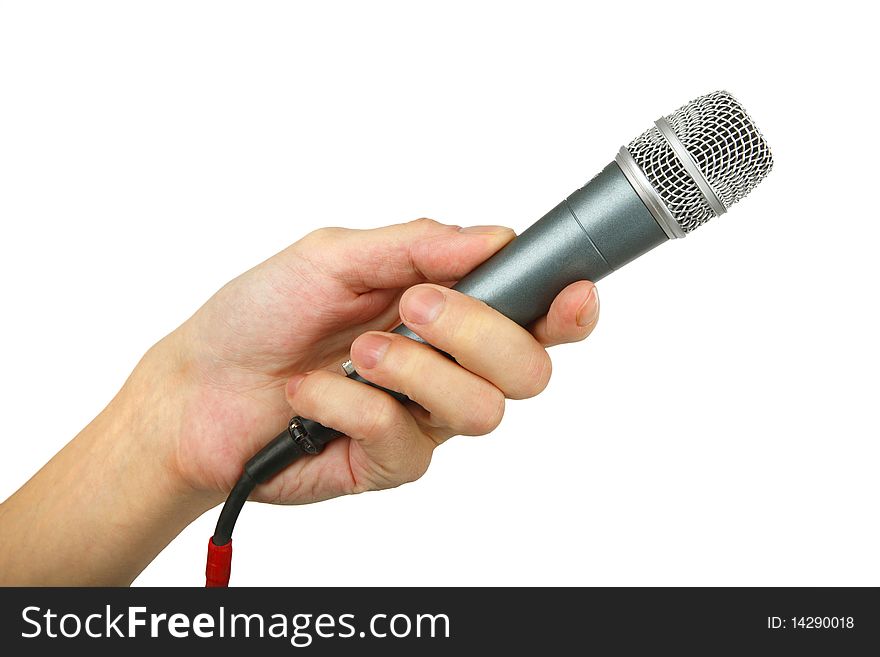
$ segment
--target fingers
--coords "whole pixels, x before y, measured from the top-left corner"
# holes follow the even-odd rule
[[[322,269],[341,279],[356,292],[380,289],[406,287],[422,282],[445,282],[458,280],[509,242],[515,235],[511,229],[499,226],[478,226],[463,228],[447,225],[428,219],[420,219],[412,222],[370,230],[354,230],[338,228],[321,229],[310,234],[293,247],[302,250],[304,256],[320,264]]]
[[[291,378],[286,389],[288,401],[296,413],[342,432],[355,441],[362,451],[362,462],[351,456],[352,475],[357,489],[387,488],[418,479],[427,469],[435,443],[419,430],[417,423],[406,408],[386,393],[335,373],[319,370]]]
[[[406,292],[400,302],[400,310],[405,323],[434,346],[452,355],[453,361],[429,347],[392,333],[368,332],[354,341],[350,353],[355,367],[362,376],[383,387],[401,392],[427,411],[427,415],[412,409],[421,424],[444,429],[443,437],[454,434],[479,435],[491,432],[501,420],[504,410],[504,397],[521,398],[535,395],[545,387],[550,374],[550,363],[543,345],[583,340],[596,325],[599,307],[595,286],[588,280],[569,285],[557,298],[546,315],[534,324],[532,335],[484,304],[452,290],[433,285],[421,285]]]
[[[406,291],[400,300],[400,315],[406,326],[433,346],[451,355],[462,367],[487,380],[512,399],[521,399],[536,395],[546,387],[552,369],[548,354],[530,333],[485,304],[453,290],[430,284],[414,286]]]
[[[429,416],[419,418],[424,424],[444,429],[443,437],[437,436],[438,442],[452,434],[481,435],[491,432],[498,426],[504,413],[505,397],[500,389],[485,379],[465,369],[433,349],[403,336],[390,333],[371,332],[361,336],[352,344],[351,357],[354,365],[361,376],[383,387],[401,392],[427,411]]]
[[[599,301],[595,285],[588,281],[579,281],[568,286],[557,296],[546,315],[535,322],[531,327],[531,331],[538,342],[545,346],[575,342],[585,339],[595,327],[599,316]]]
[[[454,357],[454,361],[432,348],[393,333],[369,332],[356,339],[351,348],[352,361],[361,375],[380,386],[404,393],[417,404],[403,406],[384,392],[331,372],[317,371],[291,379],[287,389],[288,399],[295,412],[346,434],[352,441],[338,444],[331,460],[345,465],[335,469],[351,482],[350,492],[395,486],[418,478],[427,470],[434,446],[454,434],[481,435],[494,430],[504,414],[505,397],[522,398],[535,395],[545,387],[550,375],[550,361],[542,345],[583,339],[592,329],[598,318],[598,303],[593,285],[585,281],[571,285],[558,296],[547,315],[532,326],[534,335],[479,301],[438,285],[424,283],[406,291],[400,301],[400,314],[407,326],[431,344]]]

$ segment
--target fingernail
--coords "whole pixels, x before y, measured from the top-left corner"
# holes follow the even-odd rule
[[[407,293],[401,305],[401,312],[405,320],[417,324],[427,324],[436,320],[440,314],[445,301],[444,295],[435,288],[424,286],[419,286]]]
[[[472,226],[459,228],[459,232],[470,234],[498,234],[504,232],[508,232],[510,229],[506,227],[494,225],[478,225],[476,226]]]
[[[593,286],[576,314],[576,320],[579,327],[585,327],[596,321],[599,313],[599,304],[595,286]]]
[[[306,374],[296,374],[290,378],[287,384],[286,388],[287,396],[290,397],[294,395],[302,382],[306,378]]]
[[[356,346],[353,346],[352,356],[355,363],[356,369],[371,369],[376,367],[381,361],[388,349],[391,343],[390,339],[384,336],[375,334],[367,334],[359,337],[356,342]]]

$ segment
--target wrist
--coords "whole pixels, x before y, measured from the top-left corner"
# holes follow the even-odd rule
[[[146,354],[114,399],[105,409],[3,505],[0,538],[0,584],[116,585],[129,583],[180,531],[219,500],[189,485],[176,468],[177,433],[182,425],[182,404],[188,393],[177,374],[172,346],[164,341]]]
[[[104,412],[111,412],[114,424],[125,426],[125,448],[130,454],[127,466],[148,472],[167,499],[192,516],[191,520],[222,501],[222,495],[198,486],[186,476],[187,469],[180,456],[180,445],[191,424],[187,416],[199,394],[197,385],[189,375],[186,351],[176,331],[164,338],[148,350],[124,385],[121,391]]]

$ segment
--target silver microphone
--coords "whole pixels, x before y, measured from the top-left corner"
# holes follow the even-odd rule
[[[620,150],[614,161],[519,236],[455,285],[454,289],[482,301],[523,326],[546,313],[557,294],[568,285],[579,280],[596,281],[662,243],[685,236],[748,195],[772,168],[773,160],[767,143],[740,103],[727,91],[717,91],[696,99],[656,121],[655,125]],[[307,418],[293,417],[286,429],[245,464],[243,475],[223,507],[211,545],[224,546],[229,542],[238,513],[254,486],[269,479],[300,457],[319,453],[327,443],[342,434]],[[378,387],[361,377],[348,360],[342,367],[350,378]],[[423,343],[420,337],[401,324],[394,331]],[[401,393],[381,388],[399,400],[407,400]]]
[[[757,127],[738,101],[727,91],[717,91],[700,97],[656,121],[655,125],[620,150],[615,159],[582,188],[574,192],[516,239],[460,281],[454,289],[481,300],[523,326],[546,313],[553,299],[566,286],[578,280],[596,281],[667,240],[681,238],[748,195],[773,167],[771,151]],[[403,325],[394,331],[421,340]]]

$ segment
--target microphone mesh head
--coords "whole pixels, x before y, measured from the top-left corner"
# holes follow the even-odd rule
[[[665,118],[718,198],[726,209],[747,195],[772,169],[773,161],[769,147],[757,127],[738,101],[726,91],[717,91],[691,101]],[[697,185],[656,125],[631,142],[627,148],[684,232],[688,233],[716,215]]]

